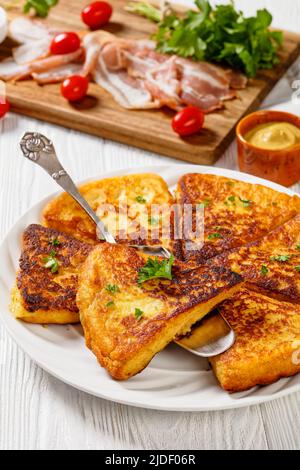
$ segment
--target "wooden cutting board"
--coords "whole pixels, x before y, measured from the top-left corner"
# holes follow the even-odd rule
[[[171,129],[171,119],[174,113],[168,110],[131,111],[121,108],[108,93],[95,84],[90,85],[89,97],[79,105],[71,105],[60,96],[59,85],[39,86],[32,81],[27,81],[7,85],[7,94],[15,112],[88,133],[197,164],[211,164],[218,159],[233,139],[237,122],[246,114],[255,110],[300,53],[300,35],[285,31],[284,47],[280,54],[281,64],[274,70],[261,73],[258,78],[250,81],[247,89],[240,91],[238,99],[226,103],[226,109],[207,116],[205,128],[199,135],[181,139]],[[147,20],[124,12],[125,0],[113,0],[114,14],[107,30],[119,36],[135,38],[148,37],[157,27]],[[66,31],[83,30],[80,14],[84,1],[78,0],[60,0],[58,6],[53,8],[47,22]],[[11,45],[8,41],[0,46],[0,57],[9,56]],[[10,8],[9,16],[14,17],[20,14],[21,8]],[[1,1],[1,4],[12,4],[11,0]]]

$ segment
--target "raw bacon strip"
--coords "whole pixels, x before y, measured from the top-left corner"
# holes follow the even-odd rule
[[[180,97],[183,103],[198,107],[207,113],[211,112],[224,106],[223,101],[232,99],[236,97],[236,92],[230,88],[230,81],[227,75],[223,70],[205,62],[194,63],[184,59],[176,58],[177,63],[181,69],[181,85],[182,89]]]
[[[39,59],[47,57],[49,53],[51,38],[47,36],[45,38],[35,41],[25,43],[13,49],[13,57],[16,63],[20,65],[32,62]]]
[[[62,65],[46,72],[40,73],[32,73],[32,76],[36,82],[42,85],[52,83],[58,83],[63,81],[73,75],[77,75],[81,73],[82,69],[82,64],[68,64],[66,65]]]
[[[10,58],[0,62],[0,79],[7,81],[20,74],[26,73],[28,70],[28,66],[26,65],[19,65],[15,62],[13,58]]]
[[[50,34],[54,35],[55,32],[47,28],[44,24],[34,21],[28,19],[23,17],[18,17],[10,22],[8,30],[8,34],[10,38],[19,43],[24,44],[29,42],[36,41],[40,40],[46,37]]]
[[[130,109],[147,109],[160,107],[160,103],[157,101],[153,101],[150,92],[146,89],[145,89],[143,81],[139,79],[131,77],[124,71],[113,72],[109,71],[103,59],[100,55],[94,75],[95,82],[111,94],[114,98],[122,107]]]
[[[36,61],[29,64],[19,65],[12,59],[0,63],[0,78],[7,81],[10,80],[16,81],[24,79],[31,75],[33,73],[42,73],[77,60],[82,56],[83,51],[84,50],[80,49],[75,52],[70,54],[62,55],[54,55],[47,58]]]
[[[178,74],[178,70],[176,62],[176,56],[171,56],[166,62],[149,71],[145,75],[145,85],[152,95],[161,102],[161,106],[165,105],[175,110],[179,110],[181,107],[181,100],[179,94],[180,94],[181,86],[180,78]]]

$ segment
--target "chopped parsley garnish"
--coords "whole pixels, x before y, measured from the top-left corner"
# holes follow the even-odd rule
[[[300,272],[300,266],[298,265],[299,266],[295,266],[295,270]]]
[[[56,253],[55,251],[51,251],[48,257],[46,257],[43,259],[44,265],[45,268],[50,269],[52,274],[53,274],[57,273],[59,268],[59,264],[56,258]]]
[[[174,263],[174,257],[173,255],[168,259],[164,259],[160,261],[157,256],[153,259],[149,258],[146,264],[139,270],[138,275],[138,283],[141,284],[149,280],[157,278],[162,278],[172,280],[172,267]]]
[[[291,259],[291,255],[277,255],[275,256],[271,256],[270,259],[271,261],[275,261],[283,263],[289,261]]]
[[[113,301],[109,301],[106,305],[107,308],[111,308],[110,307],[114,306],[114,302]]]
[[[120,292],[119,286],[117,285],[108,284],[106,287],[106,291],[111,292],[109,293],[116,294],[114,293]]]
[[[150,225],[155,226],[157,226],[159,223],[159,218],[151,217],[150,216],[149,221]]]
[[[240,202],[242,202],[244,207],[246,208],[250,206],[252,203],[253,205],[253,201],[249,200],[245,200],[240,197],[239,198]]]
[[[147,202],[145,198],[142,196],[140,195],[136,197],[136,201],[141,204],[145,204]]]
[[[209,234],[208,237],[209,240],[218,239],[222,238],[222,235],[218,232],[214,232],[216,233]]]
[[[261,273],[264,277],[265,276],[269,273],[269,268],[268,270],[267,266],[263,265],[261,269]]]
[[[299,252],[300,250],[300,245],[297,245],[296,248]]]
[[[144,312],[138,308],[135,308],[135,317],[139,322],[142,319]]]
[[[53,246],[59,246],[61,244],[59,240],[57,239],[59,238],[53,238],[55,239],[51,239],[49,240],[49,244],[51,244]]]
[[[205,208],[210,204],[210,200],[209,199],[205,199],[197,205],[201,208]]]

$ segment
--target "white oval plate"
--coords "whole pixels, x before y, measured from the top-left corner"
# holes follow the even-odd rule
[[[173,344],[156,356],[142,373],[126,382],[118,382],[111,379],[103,368],[99,366],[94,356],[85,346],[81,326],[51,326],[44,328],[39,325],[30,325],[14,319],[9,312],[10,290],[14,282],[20,253],[20,241],[22,233],[28,224],[39,222],[42,209],[51,198],[49,197],[37,204],[24,214],[9,232],[0,247],[0,284],[1,288],[0,305],[0,316],[11,335],[22,349],[38,364],[49,373],[75,388],[96,396],[125,404],[154,409],[180,411],[202,411],[230,409],[263,403],[300,390],[300,375],[282,380],[270,386],[253,389],[245,393],[230,395],[223,391],[218,384],[206,361],[192,355]],[[129,173],[146,172],[159,173],[166,181],[171,189],[175,186],[179,177],[188,172],[222,175],[242,181],[261,184],[287,194],[294,195],[292,191],[267,181],[234,171],[210,167],[187,165],[174,165],[167,167],[150,167],[117,171],[104,175],[99,178],[124,175]]]

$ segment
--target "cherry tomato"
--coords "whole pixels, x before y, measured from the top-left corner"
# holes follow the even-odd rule
[[[52,41],[50,48],[50,50],[51,54],[55,55],[59,55],[68,54],[77,51],[80,47],[80,39],[78,35],[76,33],[72,32],[68,32],[64,33],[60,33],[56,35]]]
[[[70,77],[63,82],[61,86],[61,93],[63,97],[72,102],[80,100],[86,96],[88,90],[89,82],[87,78],[79,75],[75,75]]]
[[[109,22],[111,16],[113,11],[112,7],[109,3],[102,1],[96,1],[85,7],[82,12],[81,16],[84,23],[92,29],[100,28]]]
[[[3,103],[0,99],[0,118],[4,117],[7,114],[10,109],[10,103],[6,99]]]
[[[203,127],[205,116],[203,112],[199,108],[195,107],[189,106],[176,114],[172,121],[172,127],[175,132],[181,136],[188,136],[196,133],[200,131]]]

